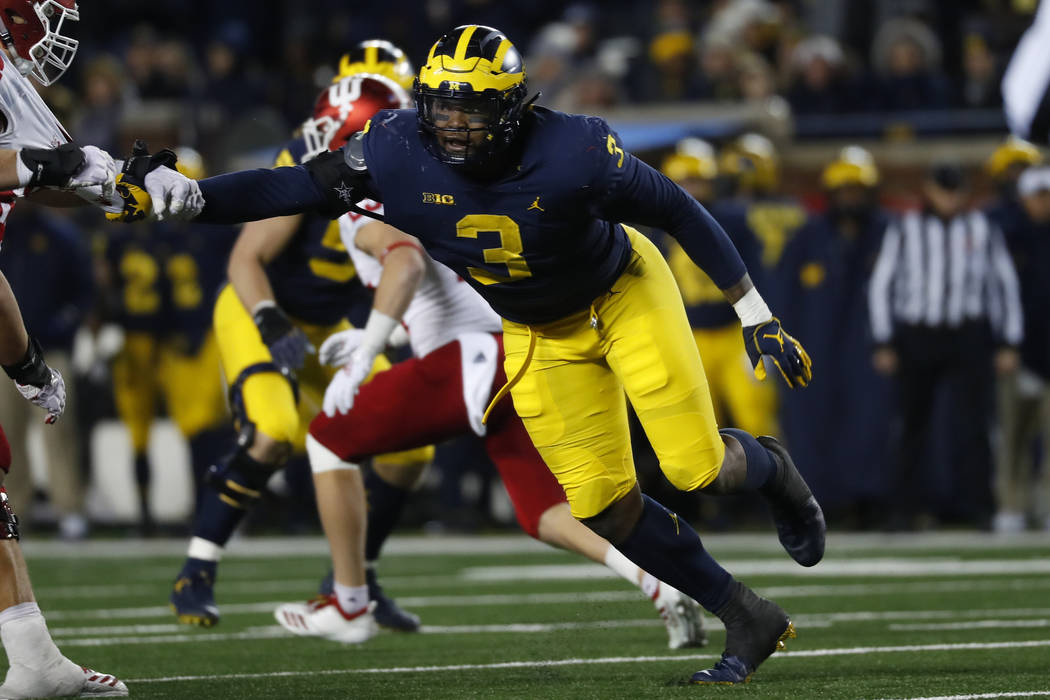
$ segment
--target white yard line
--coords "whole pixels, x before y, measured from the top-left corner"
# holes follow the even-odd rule
[[[892,624],[887,627],[893,631],[936,631],[959,630],[991,629],[1041,628],[1050,627],[1050,619],[1004,620],[994,620],[978,620],[963,622],[912,624]]]
[[[885,698],[881,700],[989,700],[999,698],[1034,697],[1041,696],[1050,696],[1050,690],[1035,690],[1033,691],[1009,691],[989,693],[971,694],[944,696],[911,697],[905,698]]]
[[[891,557],[892,558],[827,559],[811,569],[802,569],[792,561],[785,559],[736,560],[728,558],[719,562],[736,576],[758,576],[767,575],[819,577],[855,576],[860,577],[926,577],[950,575],[957,576],[1040,574],[1050,573],[1050,559],[974,559],[966,560],[951,558],[922,559]],[[461,576],[468,581],[515,581],[600,579],[614,578],[618,575],[606,567],[596,564],[567,564],[563,565],[532,565],[478,566],[462,569]]]
[[[582,665],[695,661],[718,658],[710,654],[687,654],[674,656],[576,658],[505,662],[488,664],[464,664],[437,666],[391,667],[352,669],[333,669],[185,676],[128,679],[127,683],[155,683],[185,681],[197,681],[331,675],[418,673],[458,671],[469,671]],[[1026,648],[1050,646],[1050,639],[1023,642],[974,643],[816,649],[793,652],[781,652],[769,658],[774,659],[886,653],[919,653],[931,651],[953,651]],[[980,698],[985,696],[957,696]]]
[[[953,532],[949,533],[905,533],[893,535],[882,533],[829,533],[827,549],[829,553],[873,552],[891,550],[923,552],[931,550],[964,551],[994,548],[1028,549],[1050,551],[1046,534],[1034,532],[1008,536],[974,532]],[[551,548],[521,534],[504,535],[435,537],[396,535],[384,546],[384,556],[500,555],[526,553],[551,553]],[[185,554],[187,540],[179,538],[144,540],[95,540],[73,544],[56,541],[25,539],[21,544],[29,557],[44,558],[131,559],[150,557],[178,557]],[[328,556],[328,545],[322,536],[306,537],[256,537],[235,539],[229,546],[227,556],[232,558],[275,556]],[[726,551],[783,554],[771,529],[765,533],[743,534],[701,534],[706,547],[719,557]]]

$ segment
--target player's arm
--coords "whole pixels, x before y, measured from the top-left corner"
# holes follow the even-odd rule
[[[233,247],[227,267],[228,278],[242,304],[250,312],[264,343],[268,346],[275,363],[294,369],[302,367],[309,344],[305,336],[278,306],[265,268],[284,250],[294,236],[301,222],[302,215],[290,215],[250,222],[244,226]]]
[[[15,296],[5,276],[0,272],[0,364],[7,375],[14,381],[19,392],[28,400],[47,411],[46,423],[52,423],[60,417],[65,408],[65,387],[62,375],[45,364],[39,342],[30,338],[25,328]]]
[[[117,171],[116,164],[107,152],[92,146],[80,147],[70,142],[51,149],[24,148],[16,150],[10,149],[0,149],[0,191],[26,187],[34,188],[45,187],[69,189],[95,187],[111,191]]]
[[[323,153],[300,166],[250,170],[217,176],[200,181],[200,190],[205,204],[198,218],[201,222],[229,224],[308,212],[315,212],[333,219],[355,208],[355,203],[367,198],[382,201],[365,167],[360,138],[356,136],[338,151]]]
[[[382,263],[382,272],[375,293],[372,309],[363,331],[352,330],[337,334],[325,341],[320,352],[322,363],[343,365],[326,390],[323,409],[331,417],[337,412],[347,413],[352,407],[358,388],[368,375],[376,358],[384,349],[390,337],[412,300],[425,273],[424,253],[417,239],[381,222],[372,222],[362,226],[350,241],[344,238],[348,245],[353,245],[352,258],[360,251]]]
[[[611,132],[608,137],[609,173],[599,185],[600,199],[596,206],[598,214],[607,220],[635,222],[665,230],[675,237],[688,255],[719,287],[736,311],[743,327],[746,347],[757,378],[764,379],[766,373],[761,357],[769,354],[788,386],[806,386],[812,377],[810,358],[798,341],[785,333],[754,285],[739,253],[727,233],[702,205],[662,174],[623,150]]]

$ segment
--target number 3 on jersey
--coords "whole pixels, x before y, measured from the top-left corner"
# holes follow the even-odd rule
[[[486,263],[505,264],[508,271],[508,276],[496,275],[482,268],[468,267],[468,271],[475,280],[485,285],[504,283],[532,276],[523,254],[523,245],[519,225],[510,217],[503,215],[476,214],[463,217],[456,223],[457,237],[479,239],[479,234],[490,232],[499,233],[500,248],[484,248],[484,259]]]

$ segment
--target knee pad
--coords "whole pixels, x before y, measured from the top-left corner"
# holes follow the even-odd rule
[[[251,446],[254,441],[256,426],[249,418],[243,392],[246,381],[252,376],[262,373],[275,373],[287,380],[292,390],[294,399],[298,404],[299,396],[298,381],[293,371],[286,367],[280,366],[272,362],[262,362],[250,365],[242,371],[228,389],[228,398],[235,427],[238,432],[238,444],[242,451]]]
[[[1,485],[0,488],[0,540],[20,540],[20,534],[18,526],[18,519],[11,509],[6,491]]]
[[[226,504],[239,509],[247,510],[260,500],[267,483],[274,470],[271,466],[259,462],[249,456],[242,448],[238,448],[233,454],[210,466],[205,474],[205,482],[218,492],[219,498]]]

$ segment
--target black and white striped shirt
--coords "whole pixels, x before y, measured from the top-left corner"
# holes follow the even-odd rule
[[[1043,0],[1040,4],[1033,24],[1028,28],[1017,46],[1002,80],[1002,92],[1006,117],[1012,132],[1023,138],[1044,143],[1050,142],[1050,40],[1050,0]]]
[[[1023,338],[1023,320],[1018,280],[1001,231],[979,210],[963,213],[946,222],[929,212],[911,211],[888,226],[872,275],[869,288],[869,311],[875,343],[886,343],[892,339],[895,325],[902,324],[954,329],[967,322],[988,320],[999,342],[1017,346]]]

